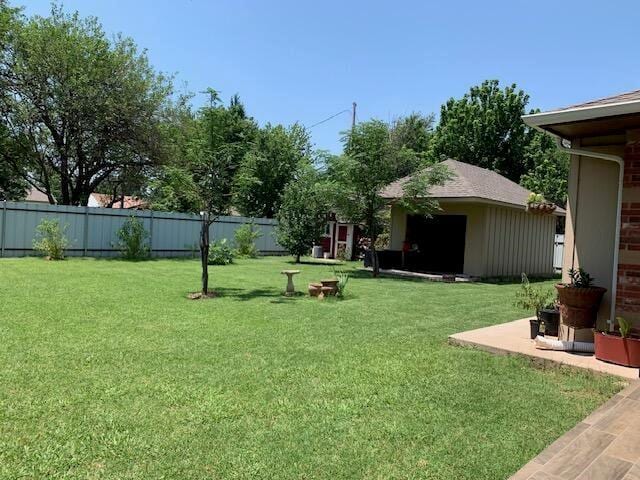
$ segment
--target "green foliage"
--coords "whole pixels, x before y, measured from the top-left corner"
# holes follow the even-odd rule
[[[36,237],[33,242],[34,249],[46,256],[51,260],[63,260],[65,250],[68,245],[68,240],[66,236],[67,225],[61,225],[58,219],[51,220],[44,218],[36,228]]]
[[[334,276],[338,281],[336,285],[337,290],[336,295],[337,298],[344,299],[346,295],[346,290],[348,282],[349,282],[350,274],[348,271],[334,269]]]
[[[553,291],[546,287],[534,287],[529,281],[527,275],[523,273],[520,289],[516,291],[515,295],[516,297],[515,306],[532,311],[537,315],[540,310],[552,306],[555,295]]]
[[[527,199],[527,203],[545,203],[546,201],[543,195],[538,193],[531,192],[528,197]]]
[[[244,216],[273,218],[279,209],[282,195],[285,187],[295,176],[300,167],[312,165],[310,135],[301,125],[295,124],[291,128],[286,128],[280,125],[274,126],[268,124],[257,133],[253,147],[243,158],[234,186],[234,204]]]
[[[428,154],[429,146],[433,133],[434,115],[425,115],[415,112],[405,117],[401,117],[393,121],[389,129],[390,141],[392,149],[395,153],[394,158],[396,163],[394,177],[399,178],[412,174],[424,164]]]
[[[310,167],[303,167],[297,173],[297,177],[286,186],[283,193],[281,202],[277,215],[278,224],[276,230],[277,241],[282,246],[299,261],[300,256],[307,254],[311,248],[319,239],[324,230],[327,219],[327,193],[318,173]]]
[[[82,18],[76,13],[66,15],[61,7],[54,4],[48,17],[35,16],[27,20],[21,18],[12,24],[8,44],[0,58],[0,82],[7,94],[0,100],[0,113],[12,126],[10,136],[13,141],[29,148],[28,155],[8,158],[13,168],[29,177],[61,204],[86,205],[89,195],[110,178],[125,178],[126,172],[154,164],[164,159],[163,140],[160,125],[163,111],[172,88],[170,80],[154,71],[144,52],[140,53],[132,39],[118,36],[110,40],[95,17]]]
[[[525,148],[524,160],[527,170],[522,176],[520,180],[521,185],[534,192],[539,192],[549,201],[557,205],[564,206],[566,202],[569,170],[569,158],[568,154],[559,150],[550,136],[540,132],[532,130],[529,135],[529,141]]]
[[[122,226],[117,232],[118,241],[117,245],[123,258],[130,260],[137,260],[149,257],[149,246],[146,241],[149,235],[141,221],[132,215],[128,217]]]
[[[460,99],[450,99],[441,108],[440,120],[431,143],[431,155],[436,162],[448,157],[495,171],[516,182],[520,182],[520,178],[528,169],[524,162],[525,149],[528,142],[528,130],[520,116],[526,113],[525,109],[530,97],[513,84],[502,89],[497,80],[486,80],[479,86],[474,86]]]
[[[622,338],[628,338],[631,334],[631,332],[633,328],[633,322],[630,321],[625,319],[626,318],[619,316],[621,317],[616,317],[616,321],[618,322],[619,327],[619,331]]]
[[[578,288],[588,288],[593,286],[594,278],[589,274],[582,268],[576,269],[572,268],[568,271],[570,278],[570,286]]]
[[[227,265],[233,263],[234,258],[234,254],[233,250],[228,243],[226,238],[224,238],[219,241],[215,241],[211,243],[208,253],[208,265]]]
[[[256,230],[253,223],[247,223],[238,228],[235,232],[234,237],[234,242],[237,255],[241,257],[252,258],[256,258],[258,255],[258,250],[255,242],[261,237],[260,231]]]

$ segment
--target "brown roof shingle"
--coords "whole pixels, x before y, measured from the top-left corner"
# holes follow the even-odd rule
[[[521,207],[526,207],[528,197],[531,192],[525,188],[493,171],[451,159],[442,162],[447,166],[453,177],[443,185],[432,187],[429,192],[429,196],[439,199],[457,199],[462,198],[483,200],[487,202],[496,202]],[[393,199],[400,198],[403,193],[404,184],[412,177],[408,176],[400,179],[388,185],[381,193],[382,198]]]
[[[577,104],[557,109],[559,111],[594,107],[629,102],[640,101],[640,90],[636,90],[628,92],[620,94],[602,98],[579,104]]]

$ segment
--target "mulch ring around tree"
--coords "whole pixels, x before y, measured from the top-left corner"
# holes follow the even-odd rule
[[[188,294],[187,297],[189,299],[194,300],[209,299],[218,297],[218,295],[213,291],[209,291],[206,295],[206,296],[201,292],[193,292]]]

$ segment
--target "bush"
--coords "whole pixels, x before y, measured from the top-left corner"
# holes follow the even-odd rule
[[[242,257],[255,258],[258,256],[258,250],[255,243],[262,234],[258,231],[254,230],[254,226],[253,223],[248,223],[243,225],[236,230],[235,235],[235,243],[237,255]]]
[[[145,229],[141,221],[132,215],[125,222],[117,232],[118,241],[117,246],[120,251],[123,258],[131,260],[135,260],[148,257],[149,253],[149,247],[146,240],[149,235]]]
[[[35,250],[40,252],[51,260],[60,260],[64,259],[64,252],[68,244],[66,236],[66,232],[68,225],[61,226],[58,219],[52,220],[43,219],[36,229],[36,237],[33,242],[33,246]]]
[[[336,296],[341,299],[344,299],[346,294],[346,289],[350,276],[348,272],[340,270],[334,270],[334,275],[338,282],[336,286],[337,288]]]
[[[541,309],[552,307],[555,295],[552,290],[544,288],[537,288],[531,285],[526,274],[522,273],[522,282],[520,288],[516,293],[516,297],[515,306],[532,311],[537,315]]]
[[[216,242],[212,242],[209,249],[208,262],[209,265],[227,265],[233,263],[233,251],[229,245],[226,238]]]

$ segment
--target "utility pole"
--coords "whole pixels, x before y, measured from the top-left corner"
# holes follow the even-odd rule
[[[352,131],[355,127],[356,121],[356,109],[357,105],[356,102],[353,102],[352,105]]]

